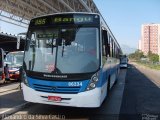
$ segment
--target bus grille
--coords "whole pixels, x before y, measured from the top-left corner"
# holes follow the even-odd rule
[[[52,93],[66,93],[75,94],[79,92],[80,88],[81,87],[73,87],[59,86],[51,86],[45,85],[33,84],[34,89],[37,91],[45,92]]]

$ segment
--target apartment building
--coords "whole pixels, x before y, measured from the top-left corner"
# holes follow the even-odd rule
[[[146,56],[150,50],[153,54],[154,53],[160,55],[160,24],[155,24],[151,23],[153,24],[143,24],[141,27],[141,41],[140,39],[138,47],[140,51],[141,50]]]

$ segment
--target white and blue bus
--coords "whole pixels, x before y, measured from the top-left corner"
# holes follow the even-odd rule
[[[118,43],[107,25],[103,19],[99,14],[91,13],[60,13],[58,14],[48,15],[35,18],[31,20],[29,26],[26,39],[24,54],[23,68],[22,73],[23,89],[24,99],[30,102],[48,104],[64,106],[85,107],[99,107],[107,96],[109,91],[116,81],[118,76],[119,70],[119,54],[121,54],[121,49]]]

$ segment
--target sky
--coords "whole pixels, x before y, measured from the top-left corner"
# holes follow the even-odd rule
[[[160,25],[160,0],[92,0],[94,1],[105,20],[119,43],[124,45],[128,45],[128,46],[133,48],[137,48],[139,39],[141,38],[141,26],[142,24],[153,23],[159,23]],[[25,32],[28,30],[25,28],[20,27],[10,24],[6,23],[0,20],[0,26],[2,31],[9,33],[16,34],[21,32]]]
[[[118,42],[122,45],[122,44],[127,45],[130,47],[137,48],[138,46],[138,41],[140,40],[141,36],[141,26],[142,24],[153,23],[159,23],[160,25],[160,0],[94,0],[94,1],[105,20],[116,38]]]

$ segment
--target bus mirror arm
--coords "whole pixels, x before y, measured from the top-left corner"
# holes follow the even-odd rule
[[[22,81],[23,77],[22,78],[23,71],[23,67],[21,66],[19,70],[20,77],[19,82],[20,90],[22,87],[21,85]]]
[[[17,49],[20,49],[20,38],[22,37],[18,36],[17,37]]]

